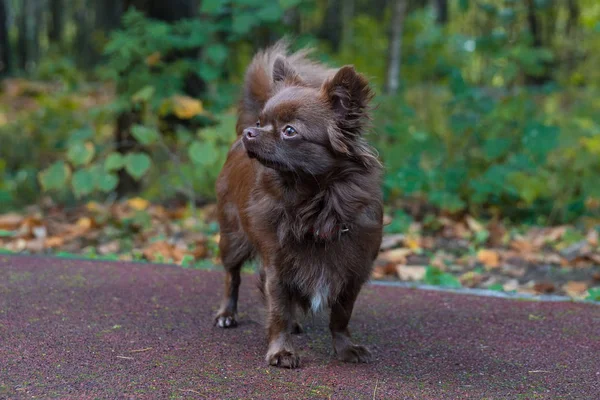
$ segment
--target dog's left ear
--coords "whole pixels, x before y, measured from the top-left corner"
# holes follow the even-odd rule
[[[300,84],[302,81],[300,77],[287,60],[282,57],[277,57],[273,65],[272,76],[273,82],[277,83],[282,82],[293,84]]]
[[[326,98],[335,114],[340,128],[344,134],[352,136],[360,136],[364,123],[364,119],[368,117],[367,112],[368,105],[373,96],[367,80],[364,76],[356,72],[353,66],[344,66],[336,73],[334,77],[323,84],[322,89]]]

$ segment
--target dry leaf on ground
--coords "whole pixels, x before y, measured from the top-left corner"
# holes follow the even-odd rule
[[[555,291],[556,289],[555,285],[551,282],[538,282],[533,285],[533,287],[534,291],[538,293],[545,294],[551,293]]]
[[[389,263],[398,264],[406,263],[406,257],[414,252],[410,248],[399,248],[397,249],[389,250],[379,254],[379,259]]]
[[[18,229],[22,223],[24,219],[22,215],[14,213],[7,213],[9,214],[0,215],[0,229],[5,230],[10,230],[10,231]]]
[[[398,265],[396,268],[397,273],[399,278],[404,281],[420,281],[424,279],[426,272],[426,268],[423,266],[416,266]]]
[[[570,281],[563,285],[563,289],[567,295],[571,296],[569,297],[580,298],[585,297],[589,286],[587,282],[577,281]]]
[[[127,200],[127,205],[131,208],[135,210],[140,211],[147,209],[150,204],[149,201],[139,197],[137,197]]]
[[[477,260],[481,263],[488,269],[496,268],[500,266],[500,256],[498,252],[493,250],[483,249],[478,252],[477,256]]]

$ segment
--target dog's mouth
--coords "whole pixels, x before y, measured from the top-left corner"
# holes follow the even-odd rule
[[[248,153],[249,158],[253,158],[260,162],[260,163],[266,167],[274,169],[278,171],[289,171],[289,168],[284,164],[278,161],[266,158],[251,150],[247,150],[247,155]]]

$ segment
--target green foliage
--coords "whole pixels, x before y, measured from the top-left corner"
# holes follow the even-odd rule
[[[586,298],[586,300],[596,301],[600,301],[600,287],[595,287],[597,288],[592,288],[588,290],[588,295]]]
[[[431,285],[447,287],[454,288],[459,288],[462,286],[459,280],[452,275],[448,273],[442,272],[439,268],[431,266],[427,266],[424,281],[425,283]]]
[[[57,161],[45,170],[40,172],[39,178],[41,183],[44,190],[61,189],[65,185],[70,174],[70,168],[62,161]]]
[[[527,2],[498,0],[472,1],[452,2],[447,25],[438,24],[432,7],[412,4],[404,22],[401,75],[402,92],[397,98],[377,97],[374,120],[375,134],[369,138],[379,150],[386,167],[385,190],[387,201],[410,197],[450,213],[499,214],[532,222],[567,221],[586,215],[598,216],[600,197],[598,184],[600,147],[600,68],[600,10],[594,0],[579,0],[580,14],[570,33],[568,8],[552,1],[535,1],[535,10],[542,32],[542,43],[535,44],[529,28]],[[236,99],[245,67],[258,46],[292,31],[298,36],[298,43],[314,43],[319,50],[316,55],[336,65],[350,63],[367,75],[379,91],[386,79],[390,8],[378,13],[366,2],[356,2],[356,16],[343,24],[352,37],[333,55],[327,44],[314,38],[325,22],[325,3],[311,0],[203,0],[199,10],[201,17],[170,23],[150,19],[132,9],[125,14],[120,28],[97,42],[105,44],[101,66],[94,73],[79,71],[72,58],[53,49],[37,64],[30,78],[52,82],[52,90],[34,83],[22,89],[27,102],[35,102],[36,107],[15,116],[8,104],[0,105],[0,114],[10,116],[7,123],[0,122],[0,207],[31,203],[39,198],[40,189],[60,202],[103,197],[115,190],[124,172],[140,182],[147,196],[163,198],[184,192],[188,196],[214,197],[214,182],[234,135],[235,117],[230,109]],[[117,116],[130,115],[133,123],[123,129],[134,143],[130,154],[121,154],[114,141]],[[388,231],[406,230],[412,217],[398,211]],[[205,89],[195,92],[186,86],[192,76],[202,79]],[[89,85],[84,79],[99,76],[111,84]],[[115,97],[99,95],[110,91],[114,83]],[[88,104],[94,97],[108,97],[111,101],[101,100]],[[535,80],[547,81],[546,85],[529,86]]]
[[[587,212],[584,204],[598,197],[599,191],[591,179],[600,173],[600,165],[596,162],[600,143],[600,118],[592,110],[598,94],[594,89],[573,91],[566,91],[555,85],[538,88],[522,87],[525,76],[545,73],[545,65],[555,59],[550,49],[532,47],[528,34],[505,25],[511,20],[524,18],[525,9],[517,4],[499,10],[493,3],[479,4],[479,8],[469,7],[469,2],[461,2],[469,13],[456,19],[457,23],[475,17],[487,20],[487,28],[475,36],[445,36],[428,13],[414,14],[407,19],[407,36],[415,38],[407,42],[405,78],[409,85],[402,98],[380,98],[375,118],[380,152],[388,169],[384,186],[389,200],[404,195],[425,200],[444,211],[455,213],[467,210],[476,214],[485,210],[500,209],[504,214],[518,218],[544,217],[542,222],[571,220]],[[426,80],[448,84],[409,84]],[[501,36],[497,32],[507,32],[508,38]]]

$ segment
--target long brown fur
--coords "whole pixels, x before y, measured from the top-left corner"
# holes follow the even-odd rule
[[[331,308],[330,325],[334,350],[340,359],[351,362],[368,362],[372,356],[368,350],[352,341],[348,327],[354,303],[362,286],[368,279],[381,242],[382,230],[382,204],[380,186],[381,167],[375,154],[362,136],[369,120],[368,109],[372,96],[367,80],[350,66],[332,69],[309,60],[307,51],[288,54],[286,43],[280,42],[256,55],[247,70],[236,131],[238,138],[233,145],[217,182],[218,212],[221,229],[220,250],[226,273],[224,300],[214,322],[222,328],[235,327],[241,265],[256,256],[261,264],[261,283],[266,303],[269,348],[265,359],[272,365],[291,368],[299,367],[299,358],[289,334],[300,330],[296,317],[296,309],[317,311],[323,308]]]

